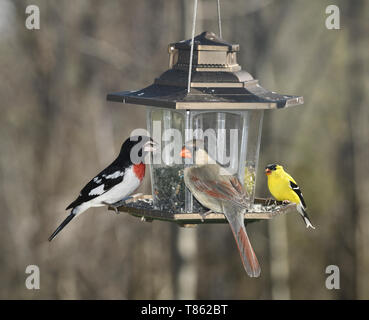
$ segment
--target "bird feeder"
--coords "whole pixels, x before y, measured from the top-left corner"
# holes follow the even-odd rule
[[[173,221],[183,225],[207,222],[227,222],[222,214],[209,214],[204,220],[200,213],[207,211],[193,197],[184,185],[183,170],[187,164],[173,161],[184,143],[194,138],[206,138],[209,146],[214,146],[210,155],[223,165],[244,184],[250,206],[244,219],[268,219],[279,213],[289,210],[290,206],[271,204],[262,199],[255,198],[255,187],[264,110],[273,109],[280,109],[303,104],[303,97],[279,94],[267,90],[237,63],[237,56],[239,45],[226,42],[210,32],[204,32],[195,37],[191,53],[191,39],[169,44],[169,69],[156,78],[153,84],[140,90],[119,92],[108,94],[107,100],[146,106],[147,112],[147,130],[160,146],[158,152],[151,156],[150,166],[152,193],[138,200],[123,203],[119,210],[150,220],[155,219]]]

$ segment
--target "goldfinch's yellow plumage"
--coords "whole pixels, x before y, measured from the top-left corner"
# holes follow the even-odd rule
[[[273,164],[266,167],[265,172],[268,178],[268,187],[270,192],[276,200],[281,201],[288,201],[296,204],[298,212],[301,214],[307,227],[311,227],[315,229],[310,220],[306,212],[306,204],[300,189],[297,184],[295,180],[286,172],[284,170],[282,166],[277,164]]]

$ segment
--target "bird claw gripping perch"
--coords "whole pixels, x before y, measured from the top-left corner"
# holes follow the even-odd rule
[[[269,198],[267,199],[266,200],[266,206],[270,206],[274,201],[274,199],[273,198]]]
[[[120,213],[118,209],[118,208],[120,205],[113,204],[109,204],[105,202],[103,202],[103,204],[108,206],[108,208],[110,208],[114,209],[115,213],[115,214],[119,214]],[[120,202],[121,201],[117,202],[120,203]]]
[[[204,220],[206,217],[207,216],[212,213],[213,213],[212,210],[208,210],[207,212],[201,213],[200,212],[201,221],[204,222]]]
[[[120,213],[118,209],[118,208],[128,200],[131,200],[136,201],[136,200],[141,198],[143,195],[142,193],[138,193],[130,196],[128,196],[113,204],[109,204],[105,202],[103,204],[107,205],[109,208],[113,208],[116,214],[118,214]]]
[[[124,199],[125,203],[127,200],[133,199],[133,201],[137,201],[139,199],[143,197],[143,193],[138,193],[136,194],[135,194],[121,200],[122,202]]]

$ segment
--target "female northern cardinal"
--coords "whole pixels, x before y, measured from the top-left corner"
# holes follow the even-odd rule
[[[261,270],[258,261],[247,235],[244,223],[244,214],[247,209],[247,203],[246,194],[241,184],[237,178],[226,171],[226,169],[217,164],[208,154],[204,148],[204,142],[201,140],[193,140],[185,145],[182,149],[181,154],[181,158],[192,158],[195,163],[193,166],[185,168],[184,173],[184,180],[187,187],[198,201],[205,207],[211,209],[212,212],[224,213],[230,225],[238,247],[244,268],[250,277],[259,277]]]

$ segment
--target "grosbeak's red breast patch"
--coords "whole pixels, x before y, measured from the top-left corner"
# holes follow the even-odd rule
[[[133,166],[133,170],[135,174],[139,180],[142,180],[145,175],[145,167],[146,167],[144,163],[139,163],[141,164],[136,164]]]

